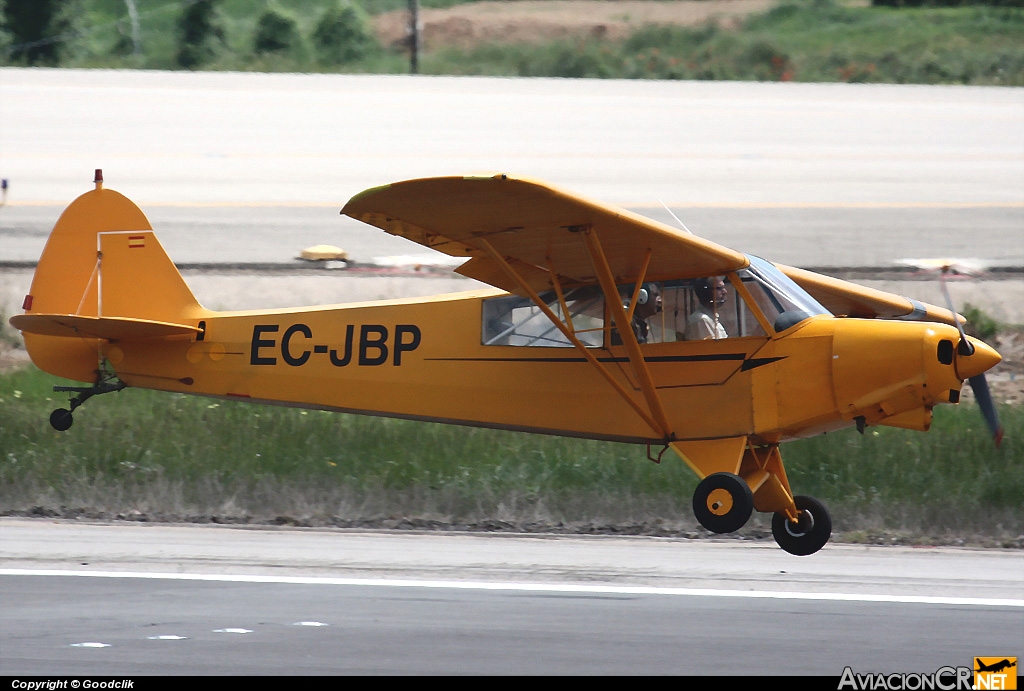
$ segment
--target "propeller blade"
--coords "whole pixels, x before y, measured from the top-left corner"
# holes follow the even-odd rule
[[[988,426],[993,436],[997,449],[1000,445],[1003,437],[1003,429],[999,420],[998,414],[992,400],[986,378],[984,374],[980,374],[972,377],[968,380],[974,393],[976,399]]]

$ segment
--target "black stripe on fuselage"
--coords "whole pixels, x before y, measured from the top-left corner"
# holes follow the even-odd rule
[[[532,362],[555,363],[574,363],[587,362],[587,358],[579,357],[528,357],[524,358],[512,357],[493,357],[483,358],[472,357],[468,358],[424,358],[424,360],[431,361],[489,362]],[[747,362],[745,353],[727,353],[718,354],[683,356],[657,356],[645,357],[643,361],[652,363],[669,362],[707,362],[740,361]],[[597,357],[598,362],[617,363],[625,363],[630,361],[628,357]],[[757,361],[756,367],[768,363]],[[762,359],[773,361],[775,359]]]

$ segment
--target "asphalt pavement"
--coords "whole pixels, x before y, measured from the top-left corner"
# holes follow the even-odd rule
[[[5,204],[0,210],[0,261],[34,262],[62,206],[92,187],[93,169],[103,168],[107,186],[127,195],[143,207],[175,262],[289,262],[303,247],[324,242],[341,246],[363,260],[425,251],[337,215],[346,200],[363,189],[406,178],[497,171],[539,178],[570,190],[677,224],[724,245],[800,266],[888,266],[899,258],[939,255],[982,259],[997,265],[1024,266],[1024,89],[987,87],[477,78],[403,76],[255,74],[1,68],[0,73],[0,176],[10,181]]]

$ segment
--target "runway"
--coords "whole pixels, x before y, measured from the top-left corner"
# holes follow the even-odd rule
[[[346,200],[363,189],[407,178],[493,171],[539,178],[569,190],[677,225],[667,208],[695,234],[779,262],[811,267],[890,266],[895,259],[923,256],[979,257],[997,265],[1024,266],[1024,89],[933,86],[257,74],[1,68],[0,79],[0,176],[10,180],[6,206],[0,209],[0,261],[35,261],[61,208],[91,187],[94,168],[103,168],[107,184],[142,205],[175,262],[289,262],[303,247],[323,243],[339,245],[364,262],[381,255],[424,254],[423,248],[337,215]]]
[[[846,665],[856,671],[931,673],[943,666],[970,666],[974,655],[1015,655],[1024,634],[1024,554],[999,551],[830,545],[812,559],[791,557],[768,543],[641,538],[366,532],[209,526],[109,525],[3,519],[0,550],[0,674],[557,674],[840,675]]]
[[[515,79],[409,76],[257,74],[3,68],[0,72],[0,143],[12,201],[63,203],[100,167],[130,196],[145,204],[292,203],[337,204],[364,188],[406,178],[494,171],[537,177],[617,205],[657,207],[661,204],[879,204],[1022,203],[1024,172],[1024,90],[1018,88],[627,80]]]

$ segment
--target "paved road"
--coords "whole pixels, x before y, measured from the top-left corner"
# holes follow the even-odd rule
[[[810,674],[838,676],[846,664],[859,672],[933,672],[943,666],[969,666],[974,656],[1024,654],[1024,556],[1020,552],[831,546],[811,558],[795,558],[763,543],[639,538],[394,533],[153,525],[105,525],[6,519],[0,522],[0,674],[476,673],[487,674]]]
[[[892,267],[897,258],[943,256],[986,259],[994,266],[1024,266],[1024,204],[1019,205],[896,207],[850,207],[846,206],[769,208],[756,206],[673,207],[673,212],[695,233],[726,246],[788,264],[809,267]],[[227,207],[142,205],[172,259],[180,264],[211,263],[289,263],[303,248],[318,244],[332,244],[346,249],[355,260],[371,263],[381,258],[411,257],[427,263],[451,259],[338,214],[341,202],[327,206],[231,206]],[[35,262],[63,206],[10,206],[0,210],[0,261]],[[638,212],[670,224],[676,223],[663,208],[633,207]],[[125,193],[125,186],[112,181],[107,186]],[[93,187],[83,183],[78,186],[78,194]]]
[[[404,178],[496,170],[542,178],[566,188],[673,222],[662,201],[698,235],[780,261],[808,266],[884,265],[901,257],[939,254],[978,257],[1024,266],[1024,89],[959,87],[303,75],[2,69],[0,73],[0,176],[10,179],[7,207],[0,209],[0,260],[34,261],[61,207],[91,186],[93,168],[104,168],[108,185],[143,205],[175,261],[288,261],[304,246],[324,242],[341,245],[362,259],[421,251],[417,247],[337,216],[343,201],[364,188]]]

